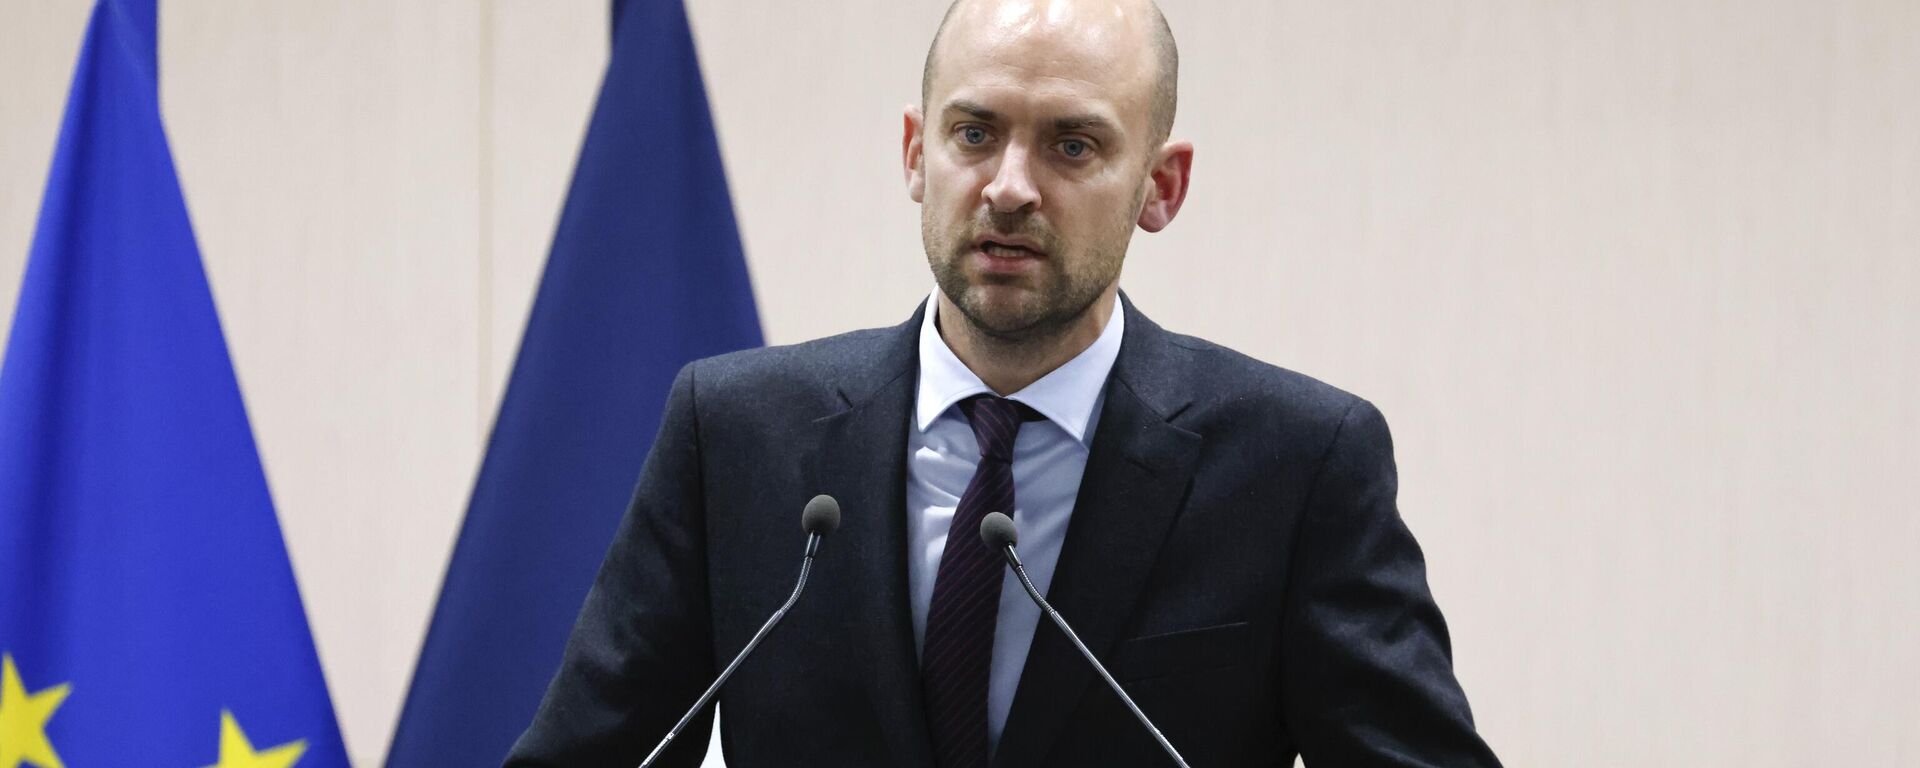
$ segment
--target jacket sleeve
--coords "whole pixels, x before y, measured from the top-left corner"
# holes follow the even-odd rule
[[[1389,431],[1380,411],[1364,400],[1356,400],[1343,417],[1310,490],[1295,550],[1281,632],[1283,702],[1288,726],[1307,766],[1499,766],[1497,759],[1476,732],[1467,701],[1453,673],[1447,628],[1427,585],[1423,555],[1396,509],[1397,480]]]
[[[642,470],[637,489],[574,626],[561,663],[531,723],[507,756],[506,766],[630,766],[638,764],[705,688],[713,669],[706,569],[704,519],[694,363],[681,369],[672,386],[664,419]],[[702,764],[713,717],[710,708],[686,728],[657,765],[694,767]]]

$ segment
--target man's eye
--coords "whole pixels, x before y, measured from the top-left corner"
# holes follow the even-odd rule
[[[1062,152],[1070,158],[1078,159],[1083,157],[1092,150],[1086,142],[1078,140],[1067,140],[1060,143],[1059,147]]]
[[[964,142],[971,145],[976,145],[984,143],[987,139],[987,132],[982,128],[974,126],[968,126],[961,129],[961,137]]]

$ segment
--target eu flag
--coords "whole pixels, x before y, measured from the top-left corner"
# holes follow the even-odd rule
[[[172,766],[346,766],[347,761],[163,132],[157,89],[155,0],[100,0],[94,8],[76,68],[0,376],[0,768],[125,765]]]
[[[613,5],[612,54],[541,283],[393,744],[388,766],[498,765],[530,720],[561,657],[568,633],[629,500],[676,371],[690,360],[760,344],[761,336],[700,72],[681,0],[617,0]]]

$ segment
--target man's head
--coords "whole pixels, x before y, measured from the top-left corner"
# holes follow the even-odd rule
[[[941,291],[977,328],[999,338],[1020,339],[1054,335],[1082,319],[1088,308],[1114,292],[1133,226],[1156,232],[1171,222],[1185,196],[1193,148],[1184,142],[1167,143],[1176,99],[1177,59],[1171,34],[1151,0],[959,0],[949,10],[929,52],[923,75],[922,106],[907,108],[903,146],[909,193],[922,207],[923,242]]]

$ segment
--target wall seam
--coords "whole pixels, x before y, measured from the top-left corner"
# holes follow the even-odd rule
[[[478,301],[477,312],[478,375],[476,379],[477,431],[483,453],[488,440],[494,407],[492,393],[492,323],[493,319],[495,207],[493,98],[495,89],[494,44],[495,0],[487,0],[479,4],[480,12],[479,66],[477,183],[478,187],[477,216],[479,228],[477,248]]]

